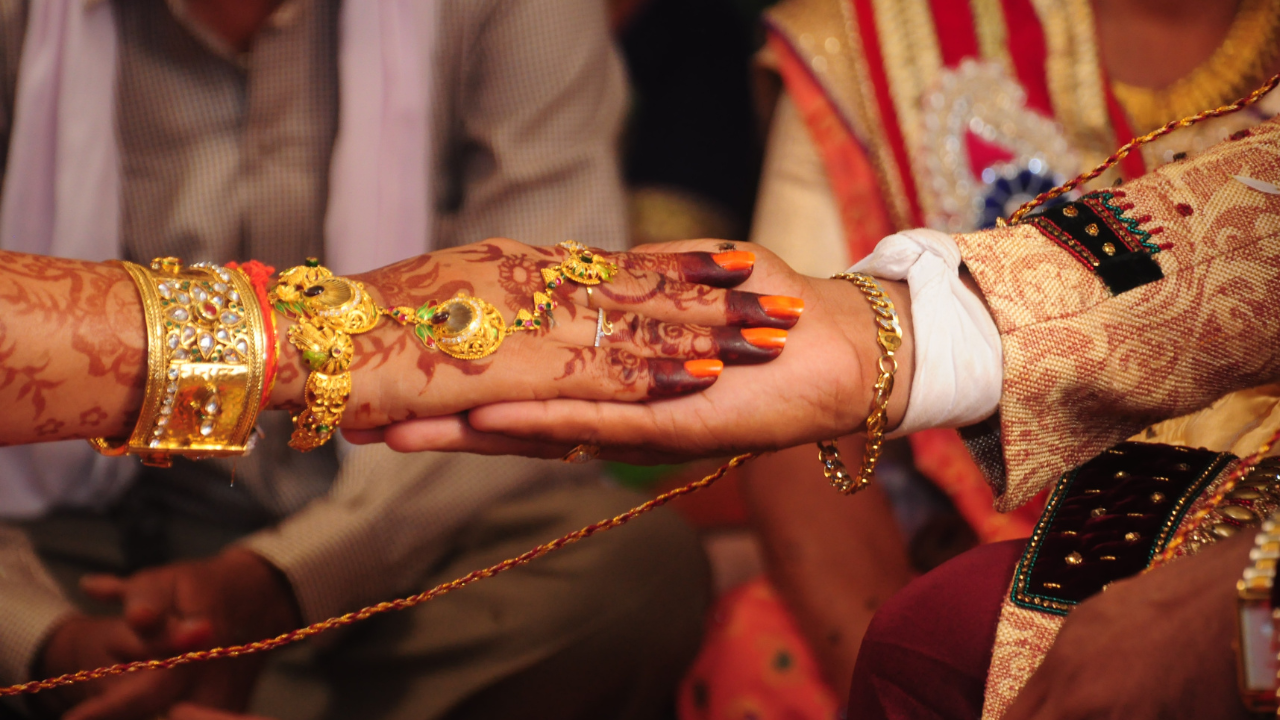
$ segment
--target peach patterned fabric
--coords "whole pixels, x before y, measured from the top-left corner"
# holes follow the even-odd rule
[[[1255,127],[1247,136],[1225,142],[1190,161],[1173,162],[1119,189],[1146,231],[1161,230],[1155,241],[1172,246],[1153,256],[1166,277],[1114,297],[1095,275],[1033,227],[1022,225],[957,236],[962,256],[986,296],[1004,343],[1005,376],[1000,407],[1007,481],[996,507],[1003,512],[1020,506],[1056,479],[1061,469],[1077,465],[1152,424],[1203,408],[1227,393],[1280,379],[1280,197],[1250,188],[1232,177],[1237,174],[1280,185],[1280,123],[1273,120]]]

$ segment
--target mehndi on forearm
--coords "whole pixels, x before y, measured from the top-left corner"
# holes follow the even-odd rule
[[[141,403],[147,368],[144,318],[137,288],[120,266],[0,251],[0,408],[0,446],[64,439],[126,435],[133,426]]]

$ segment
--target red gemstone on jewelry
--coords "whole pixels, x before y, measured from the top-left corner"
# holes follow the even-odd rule
[[[201,316],[208,320],[215,320],[217,317],[220,309],[212,303],[206,301],[199,305]]]

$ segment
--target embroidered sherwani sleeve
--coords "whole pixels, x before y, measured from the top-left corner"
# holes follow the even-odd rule
[[[1025,502],[1065,471],[1156,422],[1200,409],[1229,392],[1280,378],[1280,196],[1253,189],[1232,178],[1239,175],[1280,184],[1280,123],[1271,120],[1190,160],[1175,162],[1115,190],[1124,216],[1162,250],[1151,256],[1164,276],[1114,294],[1090,266],[1049,234],[1029,224],[957,236],[962,257],[985,295],[1001,335],[1005,360],[1000,417],[1007,480],[996,506],[1005,511]]]

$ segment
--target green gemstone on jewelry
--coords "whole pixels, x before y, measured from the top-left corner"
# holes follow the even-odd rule
[[[322,434],[326,434],[330,432],[331,428],[327,425],[321,424],[316,428],[318,432]]]
[[[321,351],[316,351],[308,350],[303,352],[304,359],[313,370],[317,370],[328,360],[328,353]]]
[[[305,259],[305,267],[312,268],[319,267],[320,264],[318,258],[310,257]]]

